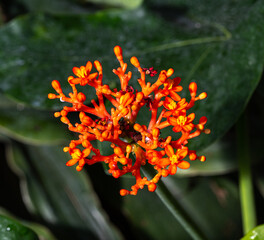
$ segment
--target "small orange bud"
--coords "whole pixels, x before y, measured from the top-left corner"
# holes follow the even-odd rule
[[[78,101],[80,102],[84,102],[86,100],[86,96],[81,92],[79,92],[77,96]]]
[[[160,133],[160,130],[158,128],[154,128],[152,132],[153,137],[155,138],[159,137]]]
[[[204,132],[206,134],[210,134],[211,132],[211,130],[209,129],[205,129]]]
[[[122,151],[120,147],[115,147],[114,149],[114,153],[119,156],[123,156],[124,154]]]
[[[144,96],[145,95],[141,92],[138,92],[136,95],[136,100],[137,102],[141,102]]]
[[[125,196],[129,194],[129,191],[124,189],[121,189],[120,191],[120,195],[123,196]]]
[[[133,65],[137,68],[141,67],[140,66],[138,59],[134,56],[132,57],[131,57],[130,61],[132,65]]]
[[[60,121],[61,119],[61,123],[62,122],[66,124],[69,124],[70,122],[68,118],[66,117],[61,117]]]
[[[191,82],[189,85],[189,90],[191,94],[192,97],[195,97],[197,90],[197,84],[195,82]]]
[[[189,159],[192,161],[196,160],[197,156],[195,152],[196,151],[189,151]]]
[[[77,171],[81,171],[83,168],[83,166],[79,166],[79,164],[76,168]]]
[[[167,177],[169,175],[169,171],[166,169],[162,169],[161,173],[163,177]]]
[[[207,93],[206,92],[204,92],[202,93],[197,97],[201,100],[204,99],[207,97]]]
[[[123,157],[124,158],[120,158],[119,161],[122,165],[126,165],[127,163],[127,159]]]
[[[126,152],[129,153],[133,150],[132,149],[131,145],[127,145],[126,148]]]
[[[118,59],[118,61],[121,57],[122,59],[122,48],[119,46],[115,46],[114,48],[114,52],[116,56]]]
[[[169,77],[174,73],[174,71],[171,67],[170,70],[169,68],[166,74],[168,78]]]
[[[137,123],[134,125],[134,129],[139,132],[140,132],[144,129]]]
[[[56,118],[61,116],[61,112],[55,112],[54,114],[54,118],[55,116]]]
[[[64,152],[68,152],[69,151],[69,147],[64,147],[63,150]]]
[[[62,91],[60,83],[56,80],[53,80],[52,82],[52,86],[55,90],[57,93],[62,94]]]
[[[49,93],[48,96],[49,99],[56,99],[57,97],[57,95],[55,94]]]
[[[97,61],[94,61],[95,68],[99,71],[97,72],[102,72],[102,66],[100,62],[96,60]]]
[[[148,189],[150,192],[154,192],[155,191],[157,187],[155,183],[151,183],[148,185]]]
[[[197,158],[202,162],[205,162],[206,161],[206,157],[205,156],[201,156]]]
[[[71,148],[75,148],[76,146],[77,145],[73,142],[71,142],[69,146]]]
[[[61,116],[65,116],[63,117],[67,116],[68,113],[69,112],[63,109],[60,113],[61,113]]]

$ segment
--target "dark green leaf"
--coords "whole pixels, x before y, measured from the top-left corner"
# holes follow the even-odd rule
[[[260,240],[264,239],[264,225],[260,225],[258,226],[250,231],[250,232],[245,235],[247,236],[245,236],[240,240]]]
[[[56,239],[50,231],[45,227],[39,224],[31,222],[27,222],[23,221],[22,224],[31,229],[38,235],[39,239],[44,240],[56,240]],[[12,219],[14,221],[18,221],[14,216],[4,209],[0,208],[0,215],[2,215],[9,218],[10,220]],[[2,237],[1,240],[3,240]]]
[[[240,212],[238,191],[236,187],[231,181],[227,181],[222,178],[213,179],[207,178],[208,179],[196,178],[191,179],[171,178],[166,178],[165,183],[175,197],[183,206],[192,218],[201,228],[206,236],[210,239],[218,240],[222,239],[229,240],[238,239],[240,235]],[[190,238],[171,214],[162,203],[158,197],[145,190],[141,190],[137,197],[129,196],[124,199],[124,211],[130,218],[133,223],[138,229],[138,234],[137,239],[173,239],[176,237],[182,240]],[[123,180],[127,188],[132,185],[132,181],[127,178]],[[145,232],[146,235],[142,235],[140,230]]]
[[[257,184],[260,192],[263,198],[264,198],[264,177],[262,176],[262,172],[261,175],[260,174],[257,178]]]
[[[34,144],[55,144],[66,141],[64,140],[70,137],[67,127],[59,126],[61,125],[57,119],[53,119],[53,113],[48,111],[41,111],[33,109],[1,109],[0,126],[0,131],[8,136],[21,141]]]
[[[38,12],[45,12],[57,14],[72,13],[78,14],[82,13],[86,13],[90,10],[86,8],[81,4],[81,1],[75,0],[55,0],[57,1],[49,0],[20,0],[20,1],[29,11]]]
[[[127,8],[131,9],[139,7],[142,4],[143,0],[132,0],[134,1],[128,0],[85,0],[83,1],[96,4],[100,4],[108,6],[119,7]]]
[[[57,101],[46,99],[47,94],[53,91],[50,86],[50,82],[55,78],[61,81],[65,92],[69,91],[66,79],[71,74],[70,69],[74,66],[84,65],[87,60],[101,60],[104,70],[104,82],[112,87],[118,87],[118,81],[111,70],[117,66],[112,49],[117,44],[123,47],[126,61],[133,55],[137,55],[143,67],[154,66],[157,70],[167,69],[171,67],[175,69],[175,75],[183,78],[184,96],[188,96],[187,89],[189,81],[198,81],[198,92],[207,91],[208,99],[198,104],[195,110],[197,118],[203,115],[208,116],[208,127],[212,129],[210,136],[204,135],[191,142],[193,146],[206,146],[217,138],[223,135],[234,123],[246,105],[257,85],[263,68],[264,56],[264,45],[262,40],[264,36],[264,20],[262,16],[264,12],[264,1],[256,1],[252,3],[245,1],[235,2],[225,1],[220,3],[200,1],[193,6],[187,2],[185,8],[178,14],[171,15],[169,19],[156,10],[148,11],[139,8],[135,11],[98,13],[94,15],[84,16],[58,16],[36,15],[26,16],[15,20],[1,29],[0,45],[4,47],[0,52],[0,66],[1,88],[4,92],[21,102],[40,108],[58,108],[63,105]],[[136,71],[132,70],[135,75],[130,83],[138,89]],[[95,91],[84,90],[88,95],[88,101],[95,96]],[[165,130],[165,136],[170,132]]]
[[[67,127],[63,128],[60,123],[58,119],[54,119],[53,112],[49,111],[45,111],[33,109],[30,109],[21,104],[14,102],[0,94],[0,109],[1,113],[0,122],[0,132],[8,136],[21,141],[30,143],[35,144],[57,144],[66,140],[70,135],[68,131],[67,132]]]
[[[3,215],[0,215],[0,239],[3,240],[37,240],[39,239],[36,234],[36,233],[31,230],[31,229],[12,219]]]
[[[82,173],[77,172],[74,168],[66,167],[65,164],[67,160],[63,152],[61,147],[38,147],[13,145],[13,160],[11,163],[16,172],[21,176],[23,189],[22,187],[23,196],[28,200],[26,202],[27,206],[33,213],[38,215],[49,223],[62,230],[63,239],[79,239],[121,239],[121,237],[113,225],[110,223],[101,207],[88,179],[84,172]]]

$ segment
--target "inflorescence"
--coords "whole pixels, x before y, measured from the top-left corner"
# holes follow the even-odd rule
[[[103,76],[102,67],[100,61],[87,62],[86,66],[74,67],[73,72],[77,77],[69,76],[68,81],[73,90],[68,97],[62,91],[60,84],[57,80],[52,81],[52,86],[58,94],[48,94],[49,100],[58,98],[63,102],[71,103],[72,107],[66,106],[59,112],[55,112],[55,117],[59,117],[62,122],[68,125],[69,130],[79,134],[79,139],[71,141],[68,147],[63,148],[65,152],[69,152],[72,159],[67,162],[67,166],[77,165],[77,171],[82,170],[85,164],[91,165],[98,162],[105,162],[109,168],[109,172],[113,177],[118,178],[130,172],[135,178],[136,182],[130,190],[121,189],[119,193],[123,196],[130,194],[134,195],[147,184],[149,192],[155,192],[157,183],[163,177],[177,173],[177,168],[186,169],[190,168],[190,161],[184,160],[187,155],[191,161],[198,159],[202,162],[206,160],[205,156],[197,156],[196,151],[190,149],[186,146],[189,139],[199,136],[201,132],[208,134],[211,130],[203,128],[207,121],[207,117],[201,117],[198,124],[193,123],[195,117],[194,113],[187,114],[187,110],[193,107],[196,101],[206,98],[208,94],[204,92],[197,96],[197,85],[194,81],[190,83],[189,88],[191,98],[189,102],[179,96],[178,92],[182,91],[179,77],[170,78],[174,72],[172,68],[160,72],[155,83],[146,82],[146,75],[153,79],[157,72],[154,68],[142,68],[137,58],[133,56],[129,62],[141,72],[138,81],[142,91],[135,90],[129,83],[132,76],[131,72],[126,73],[127,65],[123,60],[122,50],[120,46],[115,46],[114,52],[121,66],[112,71],[120,78],[121,90],[115,89],[111,90],[108,85],[103,85],[102,80]],[[86,96],[81,92],[77,92],[76,85],[89,85],[95,89],[98,101],[92,100],[89,106],[85,105]],[[96,140],[109,142],[114,153],[104,157],[92,142]],[[151,117],[147,125],[140,125],[137,121],[138,113],[143,106],[148,107],[151,112]],[[151,164],[156,171],[156,175],[151,179],[141,176],[140,169],[144,164]],[[172,125],[172,131],[180,134],[179,140],[171,137],[161,138],[161,130]],[[69,112],[79,112],[80,123],[72,124],[67,116]],[[107,111],[105,104],[106,99],[112,103],[111,111]],[[92,73],[93,64],[97,72]]]

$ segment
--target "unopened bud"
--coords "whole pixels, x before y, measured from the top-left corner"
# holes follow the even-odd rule
[[[52,82],[52,86],[55,90],[57,93],[61,94],[62,92],[61,86],[59,82],[57,80],[53,80]]]
[[[97,72],[102,72],[102,66],[100,62],[96,60],[95,62],[94,60],[94,64],[95,68],[99,71]]]
[[[137,68],[141,67],[140,66],[138,59],[134,56],[132,57],[131,57],[130,61],[132,65],[133,65]]]
[[[77,96],[78,101],[80,102],[84,102],[86,100],[86,96],[81,92],[79,92]]]

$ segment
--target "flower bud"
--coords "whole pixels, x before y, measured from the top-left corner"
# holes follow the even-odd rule
[[[94,60],[94,65],[98,72],[102,72],[102,66],[100,62],[96,60],[95,62]]]
[[[114,52],[116,56],[119,61],[123,58],[122,55],[122,48],[119,46],[115,46],[114,48]]]
[[[189,85],[189,90],[191,94],[192,97],[195,97],[197,90],[197,84],[195,82],[191,82]]]
[[[157,187],[155,183],[151,183],[148,185],[148,189],[150,192],[154,192],[155,191]]]
[[[138,59],[134,56],[132,57],[131,57],[130,61],[132,65],[133,65],[137,68],[141,67],[140,66]]]
[[[79,92],[77,96],[78,101],[80,102],[84,102],[86,100],[86,96],[81,92]]]
[[[49,99],[56,99],[57,97],[57,95],[55,94],[49,93],[48,96]]]
[[[60,83],[56,80],[53,80],[52,82],[52,86],[55,90],[57,93],[62,94],[62,91]]]

